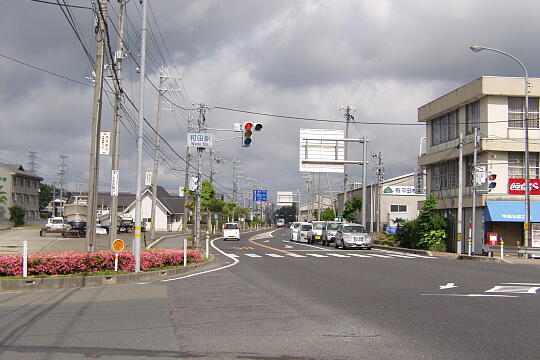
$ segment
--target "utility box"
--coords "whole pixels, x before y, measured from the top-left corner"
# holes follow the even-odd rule
[[[497,246],[498,244],[498,233],[494,232],[487,232],[486,235],[486,242],[488,245]]]

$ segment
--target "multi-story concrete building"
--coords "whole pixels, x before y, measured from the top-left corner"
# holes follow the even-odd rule
[[[18,205],[25,209],[25,220],[35,220],[40,219],[39,204],[39,189],[42,178],[31,172],[25,171],[22,165],[14,164],[6,164],[0,163],[0,190],[5,198],[5,203],[0,203],[0,219],[9,219],[10,217],[7,208]]]
[[[525,144],[524,115],[525,103],[523,78],[495,77],[481,77],[428,103],[418,109],[418,121],[426,123],[426,153],[419,157],[419,165],[427,169],[427,194],[438,198],[438,209],[450,220],[452,227],[450,250],[456,251],[457,235],[458,180],[460,175],[463,183],[463,221],[461,230],[463,237],[461,252],[466,252],[469,227],[472,223],[473,179],[482,184],[477,186],[474,238],[472,248],[474,253],[481,254],[487,233],[496,233],[509,245],[523,245],[525,216],[524,179],[525,168],[524,164]],[[529,80],[529,135],[531,198],[531,220],[533,236],[533,246],[540,246],[540,184],[539,163],[540,141],[539,114],[540,79],[533,78]],[[459,175],[459,139],[461,133],[463,137],[463,173]],[[473,163],[475,148],[474,133],[477,127],[477,154],[476,171]],[[496,175],[492,188],[488,190],[488,182],[483,180],[490,174]]]

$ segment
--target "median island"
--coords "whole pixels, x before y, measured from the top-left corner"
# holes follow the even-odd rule
[[[92,276],[122,274],[133,273],[135,266],[135,259],[131,251],[123,251],[118,253],[118,271],[115,271],[115,258],[116,252],[108,250],[90,252],[75,251],[40,253],[28,254],[27,272],[28,278],[56,277],[65,276]],[[140,267],[142,272],[183,267],[184,259],[184,251],[177,249],[152,249],[141,251]],[[21,255],[0,255],[0,278],[22,278],[23,272],[23,263]],[[196,250],[187,250],[187,265],[199,264],[205,260],[200,252]]]

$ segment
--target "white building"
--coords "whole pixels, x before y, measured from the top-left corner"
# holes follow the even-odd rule
[[[419,158],[419,164],[427,170],[427,193],[438,198],[438,208],[452,223],[450,251],[456,251],[456,234],[457,230],[459,133],[463,134],[463,201],[462,252],[466,251],[468,229],[472,219],[472,197],[474,137],[474,127],[478,128],[477,168],[496,175],[495,186],[488,192],[486,183],[478,187],[476,202],[475,238],[473,244],[473,253],[481,253],[487,232],[494,232],[503,237],[506,244],[513,245],[523,244],[524,236],[524,155],[524,78],[481,77],[426,104],[418,109],[418,121],[426,123],[426,153]],[[531,78],[529,84],[529,135],[531,198],[531,220],[534,244],[540,247],[540,190],[539,161],[540,143],[539,114],[540,78]]]
[[[412,220],[418,216],[418,204],[425,199],[425,190],[421,187],[422,191],[417,192],[416,173],[411,173],[384,180],[379,188],[377,183],[368,184],[366,188],[366,226],[370,232],[376,232],[378,226],[380,231],[391,230],[387,228],[396,229],[395,219]],[[347,192],[347,199],[350,199],[354,196],[362,197],[362,187]],[[338,195],[338,203],[341,204],[343,200],[343,192]],[[360,211],[357,215],[357,222],[361,222],[362,214]]]

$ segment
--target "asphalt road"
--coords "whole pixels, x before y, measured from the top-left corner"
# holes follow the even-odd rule
[[[240,241],[213,240],[216,261],[199,272],[164,282],[113,287],[18,293],[0,293],[0,315],[3,325],[0,331],[0,359],[81,359],[89,357],[107,359],[203,358],[208,359],[537,359],[540,348],[539,335],[540,283],[539,268],[535,266],[461,261],[417,256],[380,250],[344,250],[289,242],[287,230],[278,230],[272,238],[245,233]]]

